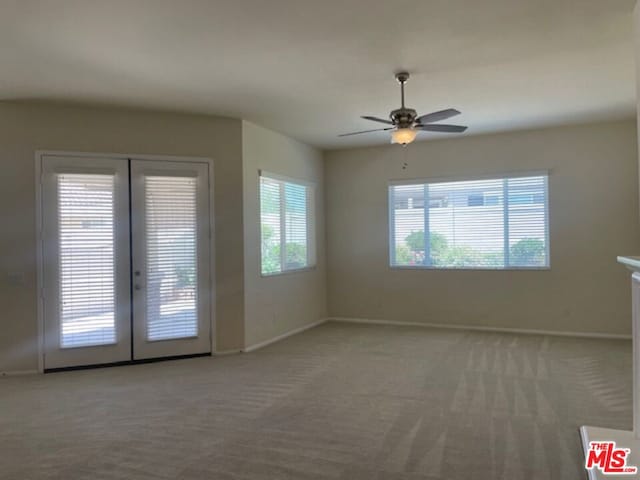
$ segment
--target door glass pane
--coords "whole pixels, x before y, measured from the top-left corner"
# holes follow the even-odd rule
[[[197,275],[196,252],[197,225],[196,208],[196,178],[188,177],[156,176],[145,176],[146,256],[146,293],[147,339],[151,341],[191,337],[198,336],[197,306]]]
[[[114,176],[99,174],[59,174],[57,178],[58,195],[60,319],[60,344],[62,348],[81,347],[116,343],[114,275]]]

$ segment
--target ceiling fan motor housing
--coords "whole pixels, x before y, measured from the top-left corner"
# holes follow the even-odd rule
[[[402,108],[394,110],[390,113],[390,118],[394,125],[400,128],[409,128],[413,125],[416,118],[417,114],[416,110],[408,108]]]

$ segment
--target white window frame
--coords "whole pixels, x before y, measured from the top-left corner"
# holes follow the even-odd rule
[[[317,216],[316,207],[316,184],[311,181],[278,174],[263,170],[258,170],[258,186],[259,234],[260,242],[262,242],[262,223],[261,178],[263,177],[280,182],[293,184],[305,187],[307,190],[307,216],[306,220],[307,226],[307,265],[299,268],[285,268],[286,264],[284,257],[286,253],[282,246],[286,241],[286,235],[284,223],[286,205],[284,201],[281,202],[280,218],[281,220],[280,232],[281,252],[281,264],[282,268],[280,272],[264,273],[262,268],[263,260],[262,248],[260,243],[259,268],[261,277],[271,277],[314,270],[317,264],[316,243],[316,220]]]
[[[410,270],[479,271],[503,271],[526,270],[550,270],[551,266],[549,198],[549,178],[552,170],[536,170],[519,172],[499,173],[486,175],[418,178],[389,180],[387,187],[388,209],[388,254],[389,268],[393,269]],[[447,267],[428,265],[400,265],[394,264],[395,256],[395,215],[392,191],[392,187],[400,185],[413,185],[484,180],[503,180],[515,178],[531,177],[542,176],[545,180],[545,194],[544,198],[545,220],[545,243],[547,264],[543,266],[507,266],[499,268],[483,267]],[[428,205],[427,199],[424,206]]]

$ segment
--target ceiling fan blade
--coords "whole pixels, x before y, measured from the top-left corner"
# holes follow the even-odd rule
[[[393,122],[389,120],[383,119],[377,117],[371,116],[363,116],[360,118],[366,119],[372,121],[383,123],[390,125],[393,125]]]
[[[392,130],[394,127],[389,127],[387,128],[375,129],[362,131],[354,132],[343,134],[338,135],[339,137],[343,137],[347,136],[356,135],[360,134],[373,132],[382,131]]]
[[[421,116],[416,119],[416,123],[425,124],[435,122],[447,119],[460,114],[461,112],[455,109],[446,109],[443,110],[427,114]]]
[[[441,124],[430,124],[426,125],[417,125],[413,128],[424,131],[440,132],[451,133],[460,133],[466,131],[468,127],[466,126],[453,125]]]

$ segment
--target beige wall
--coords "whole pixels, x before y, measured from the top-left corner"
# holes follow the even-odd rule
[[[251,346],[312,323],[326,317],[326,289],[323,178],[323,166],[322,155],[319,151],[285,136],[247,122],[243,122],[244,215],[245,253],[245,345]],[[262,277],[260,270],[260,220],[258,170],[310,181],[316,184],[316,226],[317,266],[312,270]]]
[[[319,151],[251,123],[207,116],[0,102],[0,253],[0,372],[37,369],[34,151],[54,150],[196,156],[214,158],[215,204],[217,350],[226,351],[254,345],[325,317],[330,316],[584,332],[629,333],[630,300],[627,272],[614,261],[617,254],[638,253],[640,234],[638,222],[638,172],[635,122],[609,123],[415,143],[407,149],[391,146],[327,152],[323,157]],[[550,168],[551,271],[441,271],[395,270],[388,268],[387,183],[389,179],[483,174]],[[314,270],[264,278],[260,276],[260,242],[258,189],[258,169],[316,182],[318,265]],[[327,220],[327,249],[325,253],[325,205]]]
[[[239,349],[244,345],[243,306],[242,155],[241,122],[237,120],[201,116],[88,108],[68,108],[59,106],[0,103],[0,216],[2,223],[0,234],[0,372],[37,369],[35,206],[34,152],[40,149],[98,152],[204,156],[214,159],[215,193],[216,290],[217,350]],[[9,275],[23,272],[24,285],[9,281]]]
[[[329,314],[333,316],[402,321],[562,331],[626,334],[630,332],[630,292],[628,272],[616,262],[616,255],[640,253],[640,226],[638,222],[638,170],[635,122],[628,121],[532,131],[419,142],[404,149],[394,146],[333,151],[326,154],[328,281]],[[387,183],[390,179],[480,175],[549,169],[551,270],[545,271],[452,271],[391,269],[388,265]],[[405,158],[408,166],[402,169]]]
[[[633,13],[634,37],[634,45],[636,73],[636,107],[638,138],[639,143],[640,141],[640,109],[638,105],[640,97],[640,2],[636,2],[636,4]],[[639,181],[640,183],[640,176]]]

